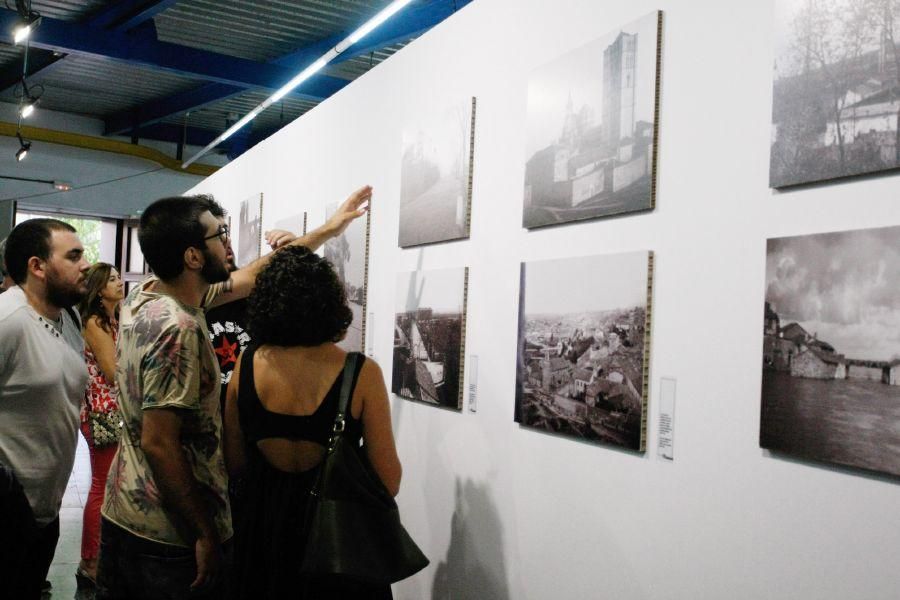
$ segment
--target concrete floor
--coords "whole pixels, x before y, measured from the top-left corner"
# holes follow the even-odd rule
[[[77,449],[74,468],[64,495],[60,515],[60,536],[53,562],[49,570],[48,579],[52,585],[51,594],[45,594],[43,598],[87,600],[93,600],[93,591],[85,590],[77,591],[75,574],[80,558],[80,549],[83,511],[90,486],[91,478],[89,452],[85,441],[79,433],[79,441]]]

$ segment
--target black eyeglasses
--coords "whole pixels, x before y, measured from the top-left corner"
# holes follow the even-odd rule
[[[229,237],[229,227],[226,225],[221,225],[214,234],[211,235],[204,238],[203,239],[204,242],[219,236],[220,241],[224,244],[226,243]]]

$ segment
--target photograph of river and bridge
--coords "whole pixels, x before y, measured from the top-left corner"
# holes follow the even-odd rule
[[[648,337],[648,285],[650,269],[650,253],[646,252],[532,262],[522,265],[516,404],[516,421],[528,427],[635,450],[643,450],[645,441],[646,363],[646,341]]]
[[[900,227],[883,228],[772,239],[768,243],[764,331],[762,401],[760,441],[761,447],[817,461],[827,462],[900,476]]]

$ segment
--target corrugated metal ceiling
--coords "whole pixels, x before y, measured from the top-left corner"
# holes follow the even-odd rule
[[[253,2],[238,0],[180,0],[154,17],[158,40],[261,62],[270,61],[327,37],[346,34],[382,9],[391,0],[260,0]],[[164,71],[101,58],[70,54],[42,71],[29,76],[30,86],[44,85],[41,107],[103,118],[150,103],[205,84],[201,80]],[[189,115],[172,115],[161,122],[205,129],[218,133],[228,127],[228,117],[242,116],[266,98],[267,90],[249,90],[240,94],[190,111]],[[46,17],[68,21],[84,22],[114,3],[101,0],[34,0],[31,8]],[[287,98],[257,117],[252,126],[256,132],[272,132],[314,107],[317,103]],[[323,73],[349,80],[355,79],[404,47],[411,39],[328,67]],[[0,70],[14,71],[21,60],[21,49],[0,42]],[[0,92],[0,102],[16,102],[14,87]],[[414,0],[407,10],[426,4],[428,0]]]
[[[155,99],[196,87],[197,80],[150,68],[127,64],[98,57],[82,55],[69,55],[64,59],[30,77],[29,84],[33,91],[37,85],[43,85],[43,94],[40,100],[40,106],[52,110],[104,117],[120,110],[133,108]],[[15,102],[12,88],[3,93],[0,100]]]
[[[298,1],[268,0],[249,2],[238,0],[182,0],[156,17],[155,22],[160,40],[258,61],[272,60],[303,46],[340,32],[351,30],[368,19],[389,3],[389,0],[312,0]]]

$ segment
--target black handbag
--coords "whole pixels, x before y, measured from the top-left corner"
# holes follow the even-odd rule
[[[348,353],[344,368],[340,400],[328,449],[310,491],[305,518],[307,538],[301,573],[310,576],[339,576],[374,585],[395,583],[425,568],[430,563],[401,524],[397,505],[393,497],[389,494],[359,447],[344,436],[345,420],[353,385],[353,377],[359,353]]]

